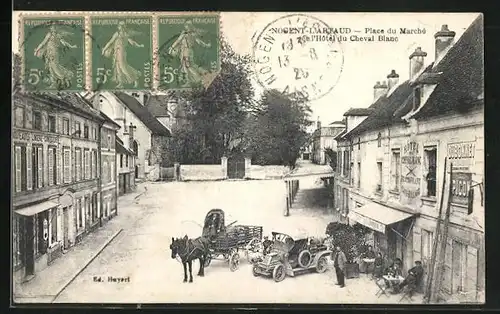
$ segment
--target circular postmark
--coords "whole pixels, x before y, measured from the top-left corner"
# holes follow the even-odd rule
[[[20,80],[25,90],[34,92],[45,91],[83,91],[86,87],[85,64],[85,31],[83,18],[70,16],[66,17],[26,16],[20,20],[22,30],[20,39],[21,65]]]
[[[326,23],[315,17],[303,14],[291,14],[279,18],[268,24],[256,38],[253,48],[253,56],[256,78],[259,84],[266,89],[274,89],[286,94],[296,95],[311,101],[318,99],[326,95],[335,87],[343,68],[343,54],[335,30],[329,27]]]

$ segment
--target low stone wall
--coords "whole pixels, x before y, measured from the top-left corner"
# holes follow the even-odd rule
[[[225,172],[223,168],[220,164],[213,165],[180,165],[180,175],[182,181],[193,181],[214,180],[221,180],[225,179]]]
[[[247,177],[250,179],[261,179],[259,180],[268,179],[277,179],[281,178],[290,172],[289,168],[284,166],[276,165],[258,166],[260,165],[250,165],[249,170],[247,167]]]

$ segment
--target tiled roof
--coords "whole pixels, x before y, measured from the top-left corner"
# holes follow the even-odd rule
[[[147,101],[145,105],[148,110],[152,115],[156,117],[161,116],[165,116],[169,115],[170,117],[171,113],[168,110],[168,105],[169,101],[172,97],[165,95],[152,95],[150,96],[149,96]]]
[[[129,95],[122,92],[115,92],[114,95],[126,106],[131,110],[133,114],[137,116],[139,120],[141,120],[152,133],[156,135],[170,136],[170,133],[167,128],[156,119],[154,115],[149,112],[147,108],[143,106],[133,97]]]
[[[427,101],[423,106],[413,117],[417,119],[440,114],[452,111],[460,112],[462,109],[466,110],[472,106],[481,104],[482,102],[477,100],[484,94],[484,47],[483,24],[483,18],[481,14],[468,28],[461,37],[436,66],[432,69],[432,73],[437,73],[442,72],[439,78],[437,86]]]
[[[371,114],[372,112],[373,111],[369,108],[350,108],[346,113],[345,111],[344,116],[367,116]]]
[[[124,147],[122,140],[120,138],[116,137],[116,140],[117,154],[134,155],[134,153],[130,150]]]
[[[113,120],[103,112],[101,111],[100,113],[102,117],[103,117],[105,121],[114,125],[118,128],[121,128],[121,126]]]
[[[377,129],[388,125],[394,122],[393,113],[404,103],[405,103],[412,93],[413,89],[410,85],[409,81],[406,81],[401,84],[388,96],[382,96],[373,104],[369,108],[373,110],[373,113],[347,134],[344,136],[351,136],[365,131]]]
[[[341,124],[345,125],[345,121],[335,121],[331,123],[330,124],[330,125],[337,124]]]
[[[30,93],[29,96],[57,104],[63,107],[71,107],[71,108],[84,113],[98,119],[103,119],[101,116],[99,111],[93,108],[89,102],[79,95],[75,93],[56,93],[40,92],[35,93]]]

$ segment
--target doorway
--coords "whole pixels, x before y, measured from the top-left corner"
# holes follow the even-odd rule
[[[25,217],[25,230],[26,234],[25,249],[26,259],[25,257],[26,265],[25,269],[26,271],[25,275],[28,276],[34,275],[35,266],[34,253],[34,229],[33,216]]]
[[[69,218],[68,207],[64,207],[63,210],[63,243],[64,249],[68,249],[69,247]]]

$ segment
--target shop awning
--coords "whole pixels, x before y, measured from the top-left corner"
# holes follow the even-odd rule
[[[17,214],[25,216],[32,216],[36,214],[44,211],[58,206],[59,204],[52,201],[48,201],[44,202],[29,206],[15,211]]]
[[[349,218],[374,230],[382,233],[386,233],[386,227],[390,225],[404,220],[414,216],[413,214],[407,213],[394,209],[375,203],[372,203],[356,208],[350,210],[348,216]]]

